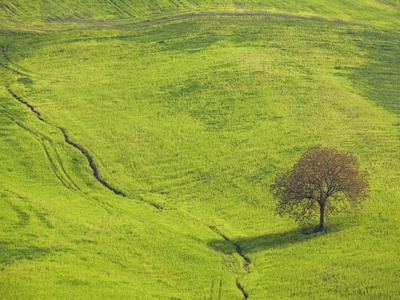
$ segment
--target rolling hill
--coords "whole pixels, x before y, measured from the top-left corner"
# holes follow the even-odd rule
[[[122,1],[4,1],[0,2],[0,154],[0,295],[2,299],[376,299],[394,299],[398,297],[400,216],[399,212],[400,144],[400,64],[399,1],[270,1]],[[329,218],[325,232],[312,233],[274,214],[274,203],[268,187],[275,174],[290,168],[306,149],[314,145],[335,147],[355,154],[363,167],[371,174],[371,197],[359,216],[345,215]]]

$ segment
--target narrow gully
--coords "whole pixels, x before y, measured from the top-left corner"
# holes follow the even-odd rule
[[[247,269],[247,268],[251,262],[249,258],[244,255],[241,248],[238,244],[234,242],[216,228],[216,227],[209,225],[208,227],[213,231],[220,236],[227,242],[234,246],[235,248],[236,253],[243,259],[243,265],[242,263],[243,268]],[[236,280],[236,285],[238,289],[242,292],[244,299],[246,299],[250,296],[248,294],[240,283],[238,277]]]
[[[94,162],[93,158],[85,148],[78,144],[72,141],[69,137],[65,129],[54,125],[44,120],[39,111],[38,111],[30,104],[26,101],[21,98],[12,91],[9,86],[6,86],[6,89],[8,92],[14,99],[28,107],[35,115],[39,120],[56,128],[60,130],[64,137],[65,142],[69,145],[80,151],[85,157],[92,171],[93,177],[103,186],[117,195],[124,197],[127,197],[123,192],[113,187],[99,176],[98,168]]]
[[[85,157],[92,171],[92,174],[95,179],[106,188],[114,193],[119,196],[126,197],[126,196],[123,192],[116,189],[109,184],[99,176],[98,170],[93,158],[85,148],[78,144],[72,141],[69,137],[65,128],[59,127],[49,123],[41,116],[40,112],[35,109],[35,107],[30,104],[26,101],[21,98],[17,95],[7,86],[6,87],[8,92],[14,99],[23,104],[31,110],[39,120],[56,128],[60,130],[64,137],[65,142],[72,147],[80,151]],[[247,268],[250,263],[250,259],[243,254],[241,248],[238,244],[234,242],[221,232],[215,227],[210,225],[209,228],[224,239],[227,242],[234,246],[236,252],[243,260],[243,268]],[[243,295],[244,299],[247,299],[249,295],[248,294],[240,283],[238,278],[236,280],[236,287],[240,290]],[[143,201],[151,205],[158,210],[162,210],[162,207],[148,202],[144,200]]]

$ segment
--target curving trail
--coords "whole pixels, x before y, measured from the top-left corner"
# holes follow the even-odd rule
[[[250,259],[243,254],[240,245],[234,242],[225,235],[215,227],[210,225],[211,226],[208,226],[211,230],[220,236],[227,242],[234,246],[237,254],[243,259],[243,268],[247,268],[251,262],[250,263]],[[248,294],[240,283],[238,277],[236,280],[236,285],[238,289],[242,292],[244,299],[247,299],[249,295]]]
[[[8,92],[14,99],[28,107],[35,115],[39,120],[50,125],[59,129],[62,133],[64,137],[65,142],[76,149],[80,151],[85,157],[89,165],[92,170],[93,177],[101,184],[106,188],[116,194],[125,197],[127,196],[121,191],[113,187],[103,179],[100,176],[96,165],[93,158],[90,154],[85,148],[78,144],[72,141],[69,137],[65,129],[51,124],[44,120],[39,111],[38,111],[30,104],[26,101],[21,98],[12,91],[9,86],[6,86],[6,89]]]
[[[251,262],[250,259],[243,254],[240,245],[234,242],[225,235],[219,231],[216,227],[212,226],[208,226],[210,229],[220,236],[227,242],[234,246],[236,250],[236,252],[243,260],[243,267],[246,269]]]
[[[337,19],[331,19],[322,17],[314,16],[297,15],[295,14],[270,12],[266,11],[244,11],[240,12],[214,11],[192,13],[188,12],[174,15],[159,15],[147,20],[132,20],[124,19],[119,22],[114,20],[80,20],[75,22],[83,22],[88,25],[93,29],[108,29],[113,28],[122,31],[137,29],[145,29],[154,26],[165,25],[176,22],[194,19],[211,17],[222,18],[226,17],[231,18],[252,17],[250,18],[259,17],[268,18],[287,19],[318,22],[323,23],[328,23],[340,25],[357,26],[362,25],[362,23],[353,22]],[[66,29],[62,30],[58,29],[45,29],[42,31],[49,32],[64,32],[72,29]]]
[[[38,110],[33,106],[24,100],[12,91],[9,86],[4,87],[12,97],[16,100],[24,105],[32,111],[37,118],[37,119],[58,129],[63,133],[64,139],[67,144],[80,151],[85,157],[92,171],[93,177],[103,186],[117,195],[124,197],[126,197],[126,194],[119,190],[113,187],[103,179],[100,176],[96,165],[93,158],[87,150],[82,146],[72,141],[69,136],[66,129],[55,125],[48,122],[43,118]],[[224,240],[234,246],[236,252],[243,260],[242,264],[243,268],[247,268],[251,262],[249,258],[244,255],[240,246],[212,225],[208,225],[209,229],[210,229]],[[244,299],[248,299],[249,296],[241,284],[238,278],[236,280],[236,287],[240,290],[243,295]],[[163,208],[156,204],[151,203],[141,198],[139,199],[152,206],[158,210],[162,210]]]
[[[63,134],[65,142],[75,148],[79,150],[86,158],[92,171],[93,177],[106,188],[110,190],[116,194],[116,195],[120,195],[124,197],[126,197],[126,196],[123,192],[116,189],[108,184],[107,182],[100,178],[97,167],[94,162],[93,158],[92,157],[87,150],[80,145],[70,140],[65,129],[60,127],[58,127]]]
[[[272,17],[282,19],[289,19],[311,21],[327,23],[332,23],[346,25],[359,25],[359,24],[337,19],[329,19],[321,17],[313,16],[304,16],[300,15],[279,13],[269,12],[256,12],[248,11],[246,12],[213,12],[191,13],[155,19],[138,23],[133,25],[134,28],[145,28],[150,26],[167,24],[175,21],[179,21],[199,18],[210,17],[237,17],[235,18],[244,17],[261,17],[270,18]]]
[[[19,102],[23,104],[29,108],[35,115],[40,121],[45,122],[43,118],[41,116],[40,112],[37,111],[34,107],[24,100],[22,99],[13,92],[9,87],[10,86],[6,86],[6,89],[11,96]]]
[[[247,299],[248,298],[248,294],[241,285],[238,279],[236,281],[236,285],[237,287],[242,293],[244,297],[244,299]]]
[[[8,56],[8,46],[0,46],[1,53],[4,59],[6,60],[7,64],[0,63],[0,67],[6,70],[10,71],[15,74],[22,76],[30,76],[28,75],[27,75],[26,71],[23,72],[16,69],[23,69],[13,63]],[[14,68],[10,67],[13,66]]]

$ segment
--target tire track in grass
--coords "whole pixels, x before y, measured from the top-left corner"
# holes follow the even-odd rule
[[[49,150],[46,145],[46,141],[42,139],[41,141],[41,145],[43,149],[46,154],[48,161],[49,159],[51,169],[60,182],[68,189],[73,189],[73,188],[70,184],[65,178],[66,173],[62,174],[57,167],[55,162],[52,157]],[[68,176],[67,177],[69,180]]]
[[[35,115],[39,120],[50,125],[59,129],[62,133],[64,137],[65,142],[76,149],[80,151],[85,157],[89,165],[92,170],[92,174],[95,179],[106,188],[111,191],[117,195],[125,197],[127,196],[121,191],[113,187],[108,183],[100,177],[96,164],[94,162],[93,158],[90,154],[85,148],[71,140],[68,135],[66,129],[56,126],[45,121],[41,115],[39,111],[38,111],[30,104],[26,101],[21,98],[12,91],[9,86],[6,86],[6,89],[8,92],[14,99],[28,107]]]
[[[43,139],[42,137],[41,143],[49,161],[50,161],[53,172],[60,181],[65,187],[69,189],[78,191],[85,194],[74,181],[69,175],[65,169],[61,158],[56,148],[49,139]],[[49,151],[52,150],[53,154]]]
[[[30,104],[17,95],[11,90],[9,86],[5,87],[8,92],[14,99],[28,107],[35,115],[39,120],[43,122],[60,130],[63,135],[65,142],[72,147],[80,151],[82,155],[84,155],[92,171],[92,174],[96,181],[97,181],[106,188],[116,194],[123,197],[128,197],[125,193],[117,189],[112,186],[106,181],[100,177],[97,166],[95,163],[93,158],[87,150],[82,146],[72,141],[69,136],[66,129],[55,125],[48,122],[41,116],[40,112],[35,109],[35,107]],[[145,199],[141,195],[136,195],[138,200],[152,206],[154,208],[159,211],[163,211],[163,207],[155,203],[153,203]],[[61,158],[59,156],[56,152],[58,162],[59,162],[64,172],[67,176],[69,178],[64,169],[61,162]],[[72,184],[76,186],[76,184],[71,180]],[[26,129],[25,127],[19,124],[22,127]]]
[[[213,297],[217,292],[218,296],[217,300],[221,300],[222,291],[222,287],[223,281],[222,279],[217,280],[219,283],[217,288],[214,287],[216,286],[215,284],[216,278],[213,278],[211,282],[210,291],[210,295],[209,299],[211,300],[215,297]]]
[[[161,25],[166,25],[175,22],[196,19],[211,17],[221,18],[225,17],[230,18],[255,18],[260,17],[267,18],[288,19],[292,20],[309,21],[334,24],[338,25],[342,25],[357,26],[362,24],[338,19],[330,19],[325,17],[313,16],[305,16],[293,14],[289,14],[269,12],[250,12],[252,11],[244,12],[224,12],[207,12],[191,13],[181,14],[170,16],[159,16],[159,17],[131,24],[120,24],[116,26],[120,29],[130,29],[134,28],[141,29]]]
[[[241,248],[239,244],[233,241],[219,230],[215,227],[211,225],[207,226],[214,232],[221,237],[227,242],[233,246],[235,247],[235,251],[243,260],[243,261],[242,265],[244,269],[248,269],[247,268],[251,262],[249,258],[244,255]],[[238,278],[236,278],[236,287],[240,290],[243,295],[244,299],[247,299],[249,296],[241,284]]]
[[[0,63],[0,66],[5,69],[10,71],[18,75],[24,76],[28,76],[29,78],[29,75],[27,75],[28,71],[25,70],[16,64],[12,62],[8,55],[9,45],[2,45],[0,47],[2,55],[6,61],[8,65],[7,65]],[[13,66],[14,68],[10,67]]]
[[[0,63],[0,67],[8,71],[10,71],[18,75],[25,76],[27,75],[25,74],[20,72],[9,67],[2,63]]]
[[[161,26],[170,24],[176,22],[210,17],[223,18],[258,18],[256,17],[268,18],[287,19],[291,20],[308,21],[323,23],[327,23],[339,25],[354,26],[359,26],[364,24],[361,22],[352,22],[344,20],[318,16],[309,16],[285,13],[280,13],[264,11],[253,12],[249,11],[245,12],[227,12],[222,11],[218,12],[209,12],[187,13],[172,15],[160,15],[151,17],[147,20],[143,20],[133,21],[129,19],[122,19],[120,23],[113,20],[84,20],[84,23],[91,25],[93,29],[113,28],[124,31],[124,30],[143,29],[155,26]],[[49,32],[63,32],[71,30],[67,29],[62,30],[58,29],[48,29],[46,28],[42,31]],[[130,14],[127,10],[124,10],[125,13]]]
[[[51,168],[54,174],[65,187],[69,189],[74,189],[79,192],[84,193],[69,175],[64,166],[61,157],[51,139],[40,133],[35,131],[16,120],[14,116],[5,110],[2,114],[12,122],[31,135],[41,146],[50,164],[50,168]]]
[[[127,10],[129,9],[126,9],[126,2],[125,4],[123,0],[121,5],[121,3],[118,4],[116,1],[112,0],[109,0],[110,3],[111,1],[111,3],[120,14],[125,14],[129,16],[131,18],[133,18],[133,15]],[[125,7],[123,7],[122,3],[123,5],[124,3]]]

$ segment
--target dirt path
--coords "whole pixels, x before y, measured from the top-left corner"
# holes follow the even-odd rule
[[[305,16],[292,14],[278,13],[262,11],[254,12],[255,11],[232,12],[215,11],[213,12],[207,11],[209,12],[189,13],[190,12],[174,15],[156,15],[151,17],[147,20],[121,19],[117,20],[89,20],[77,19],[72,23],[79,23],[84,24],[88,28],[93,30],[114,29],[124,31],[135,29],[141,29],[159,25],[166,25],[175,22],[202,18],[213,17],[220,18],[224,17],[231,18],[253,18],[257,17],[283,19],[300,20],[334,24],[341,25],[357,26],[364,24],[337,19],[332,19],[315,16]],[[76,29],[51,29],[51,26],[50,29],[44,28],[43,31],[48,32],[61,32],[70,31]]]
[[[248,17],[260,17],[269,18],[286,19],[310,21],[335,24],[340,25],[361,25],[359,24],[337,19],[330,19],[314,16],[305,16],[268,12],[205,12],[201,13],[189,13],[180,15],[160,17],[140,22],[134,22],[118,23],[114,21],[95,22],[92,24],[101,27],[114,27],[120,30],[140,29],[158,25],[164,25],[175,22],[210,17],[229,17],[233,18]]]

